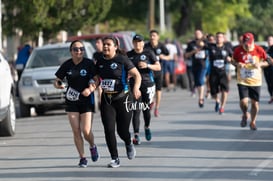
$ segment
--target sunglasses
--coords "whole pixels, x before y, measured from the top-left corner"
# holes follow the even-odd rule
[[[86,49],[83,47],[74,47],[71,49],[75,52],[76,52],[80,51],[82,52]]]

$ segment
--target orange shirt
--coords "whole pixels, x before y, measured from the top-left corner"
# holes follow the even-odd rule
[[[240,84],[248,86],[261,86],[262,84],[262,68],[260,67],[257,68],[253,65],[257,62],[265,61],[266,57],[267,57],[266,53],[263,48],[255,44],[253,50],[249,51],[247,51],[241,46],[237,47],[234,51],[233,55],[233,59],[238,63],[240,63],[240,62],[245,64],[245,67],[241,68],[237,67],[237,83]]]

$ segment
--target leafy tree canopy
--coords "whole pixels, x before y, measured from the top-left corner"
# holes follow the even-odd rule
[[[73,33],[81,29],[84,25],[88,25],[92,26],[101,21],[107,14],[111,7],[112,0],[45,0],[29,0],[25,1],[11,0],[2,0],[4,7],[3,32],[8,35],[14,34],[18,29],[23,31],[24,36],[32,37],[33,35],[37,36],[40,31],[42,31],[45,38],[49,38],[55,35],[59,30],[65,30]]]

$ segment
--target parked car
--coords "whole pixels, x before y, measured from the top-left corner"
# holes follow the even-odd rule
[[[68,40],[66,41],[82,40],[89,41],[95,47],[96,38],[102,37],[100,38],[102,38],[108,35],[112,35],[118,38],[120,46],[120,48],[125,50],[126,52],[131,50],[132,48],[133,50],[132,37],[127,33],[120,33],[116,32],[118,33],[109,33],[97,34],[93,34],[78,36],[74,36],[68,37]]]
[[[2,55],[2,51],[0,54],[0,79],[1,83],[0,90],[0,136],[12,136],[15,134],[16,114],[15,108],[15,104],[14,99],[15,101],[14,92],[15,94],[14,81],[11,72],[10,66],[3,54]]]
[[[30,117],[30,108],[34,107],[37,115],[43,115],[46,111],[58,108],[63,106],[65,101],[65,96],[64,94],[65,90],[56,89],[53,85],[55,78],[55,73],[61,64],[68,59],[72,57],[69,50],[70,44],[69,42],[63,43],[51,44],[40,47],[34,49],[25,67],[18,85],[20,102],[20,117]],[[88,42],[84,42],[85,52],[85,57],[92,59],[93,54],[95,51],[94,47]]]

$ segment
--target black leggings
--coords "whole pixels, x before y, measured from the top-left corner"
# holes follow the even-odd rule
[[[110,99],[106,94],[102,93],[101,102],[101,117],[104,128],[106,142],[112,159],[114,159],[118,158],[117,142],[115,132],[116,125],[117,127],[117,132],[120,137],[125,143],[127,145],[131,144],[131,136],[129,130],[132,115],[132,111],[128,109],[128,104],[132,102],[132,95],[128,94],[122,97],[117,100]]]

